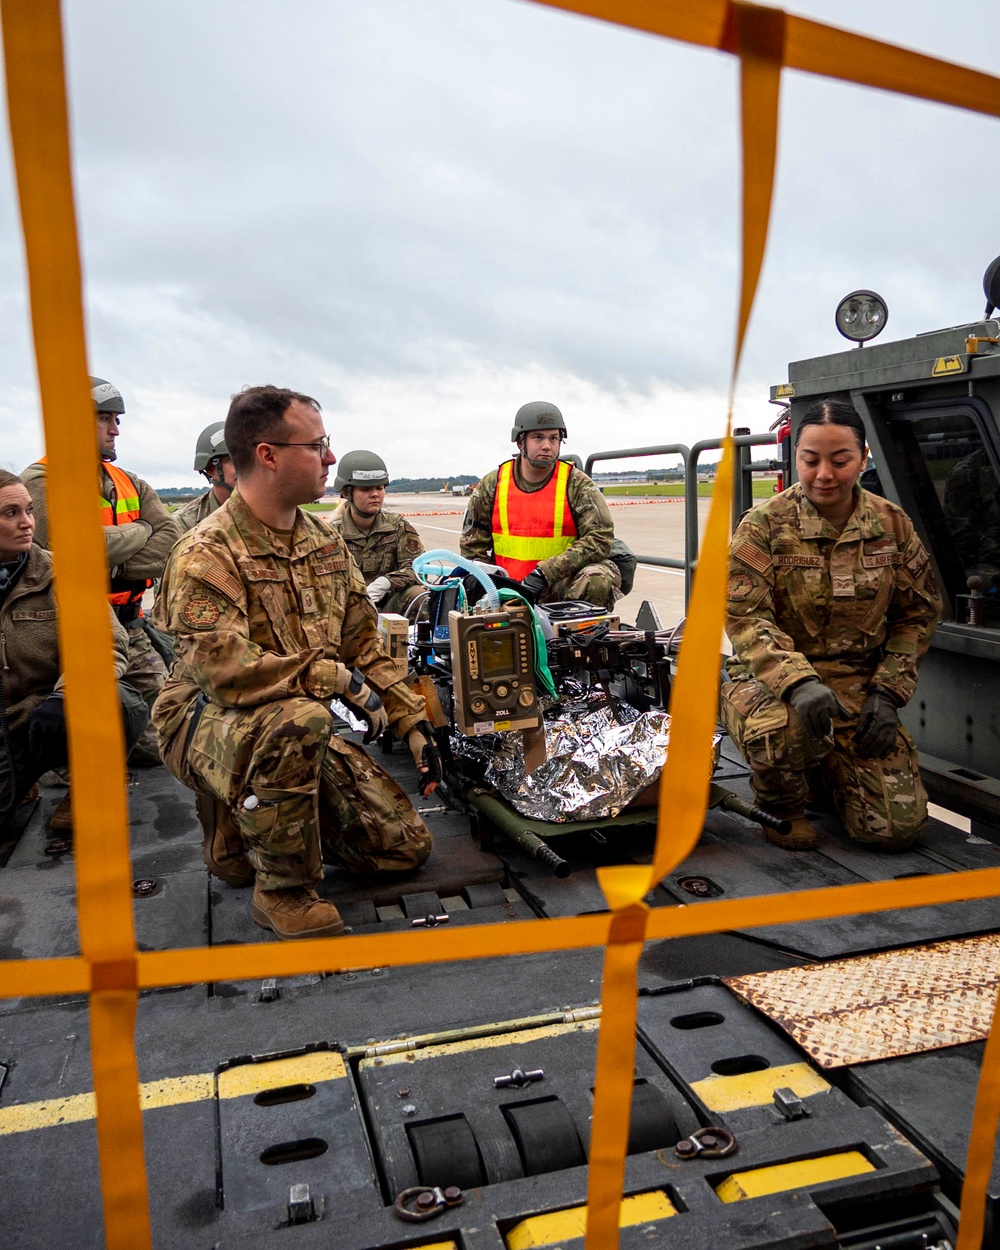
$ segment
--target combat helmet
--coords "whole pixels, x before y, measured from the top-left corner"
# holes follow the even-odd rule
[[[114,385],[104,379],[91,376],[90,380],[92,397],[97,413],[111,413],[124,414],[125,407],[121,393]]]
[[[564,419],[558,407],[548,401],[532,401],[519,408],[515,416],[511,436],[512,441],[517,443],[520,435],[537,430],[560,429],[565,437],[567,432]]]
[[[389,485],[389,477],[385,463],[382,458],[375,453],[367,450],[356,450],[346,453],[338,462],[338,467],[333,490],[338,494],[346,487],[355,487],[366,488]]]
[[[229,454],[225,439],[224,429],[225,423],[221,421],[217,421],[204,428],[198,436],[193,466],[195,471],[204,472],[213,459]]]

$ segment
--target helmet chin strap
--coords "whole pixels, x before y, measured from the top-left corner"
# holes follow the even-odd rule
[[[234,488],[226,483],[221,465],[217,459],[210,462],[210,466],[213,471],[211,474],[206,470],[205,474],[212,487],[221,487],[227,494],[231,494]]]
[[[530,457],[526,450],[526,436],[522,434],[518,440],[519,453],[525,460],[530,465],[535,468],[550,468],[554,466],[555,461],[547,460],[540,460]]]

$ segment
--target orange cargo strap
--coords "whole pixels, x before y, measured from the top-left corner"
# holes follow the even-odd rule
[[[648,913],[642,893],[689,850],[700,826],[709,775],[700,768],[711,747],[701,715],[710,702],[696,684],[707,673],[717,676],[732,450],[726,443],[670,709],[680,727],[660,784],[680,787],[688,810],[673,791],[672,812],[683,817],[670,827],[661,819],[652,869],[635,866],[600,873],[612,913],[467,929],[460,947],[449,934],[357,936],[300,943],[136,953],[132,925],[122,738],[110,658],[111,640],[95,585],[104,562],[99,530],[73,521],[86,507],[92,416],[87,379],[58,0],[0,0],[12,141],[25,239],[35,345],[47,438],[55,453],[50,491],[57,575],[74,615],[74,630],[62,630],[71,761],[79,790],[75,803],[81,958],[2,961],[0,995],[91,991],[91,1036],[108,1250],[138,1250],[151,1245],[133,1036],[136,986],[188,984],[233,975],[287,975],[331,967],[331,961],[404,964],[608,943],[591,1149],[587,1247],[616,1247],[634,1044],[635,969],[644,938],[715,932],[759,922],[762,906],[770,923],[995,895],[1000,870],[957,873],[952,878],[846,886],[769,898],[726,900]],[[697,6],[669,0],[542,0],[553,6],[735,53],[741,60],[744,158],[744,253],[733,380],[763,255],[773,174],[780,64],[1000,116],[1000,79],[740,0],[705,0]],[[974,1119],[956,1250],[979,1246],[1000,1101],[1000,1028],[995,1028],[986,1052]]]

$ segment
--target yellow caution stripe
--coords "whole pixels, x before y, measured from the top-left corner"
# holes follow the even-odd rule
[[[294,1084],[313,1083],[346,1077],[346,1068],[342,1056],[335,1052],[315,1052],[310,1054],[260,1063],[239,1065],[217,1075],[213,1072],[188,1075],[143,1083],[140,1087],[140,1105],[144,1111],[196,1102],[214,1098],[234,1098]],[[96,1110],[94,1093],[90,1092],[59,1098],[0,1108],[0,1136],[86,1121],[94,1118]]]
[[[831,1155],[774,1165],[731,1174],[714,1188],[721,1201],[731,1203],[762,1196],[804,1188],[831,1181],[872,1172],[876,1170],[873,1164],[858,1151],[847,1151]]]
[[[375,1063],[379,1066],[407,1063],[449,1055],[505,1047],[524,1045],[572,1033],[597,1031],[600,1023],[598,1019],[572,1022],[560,1022],[512,1033],[496,1033],[444,1043],[416,1046],[410,1049],[363,1059],[360,1066],[363,1070]]]
[[[531,1217],[520,1222],[507,1233],[505,1239],[508,1250],[527,1250],[559,1244],[585,1237],[587,1224],[587,1206],[581,1205],[575,1207]],[[623,1198],[620,1210],[619,1228],[624,1228],[658,1221],[678,1214],[677,1210],[664,1192],[658,1190]]]
[[[798,1097],[803,1098],[827,1091],[831,1086],[805,1061],[791,1064],[769,1067],[763,1070],[736,1075],[714,1075],[692,1084],[691,1088],[710,1110],[722,1113],[750,1107],[772,1104],[775,1090],[789,1087]]]

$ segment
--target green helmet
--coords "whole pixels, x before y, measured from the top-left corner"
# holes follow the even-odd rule
[[[120,391],[111,383],[103,379],[91,376],[90,380],[92,397],[97,413],[106,412],[124,414],[125,406]]]
[[[204,428],[198,436],[193,468],[197,471],[203,472],[214,458],[229,454],[225,439],[223,421],[217,421]]]
[[[378,454],[365,450],[355,450],[347,453],[338,461],[338,469],[333,488],[338,494],[346,487],[361,487],[388,486],[389,478],[385,463]]]
[[[553,404],[546,401],[533,401],[522,406],[515,415],[511,438],[514,443],[518,442],[519,436],[535,430],[560,429],[566,436],[566,425],[560,410]]]

